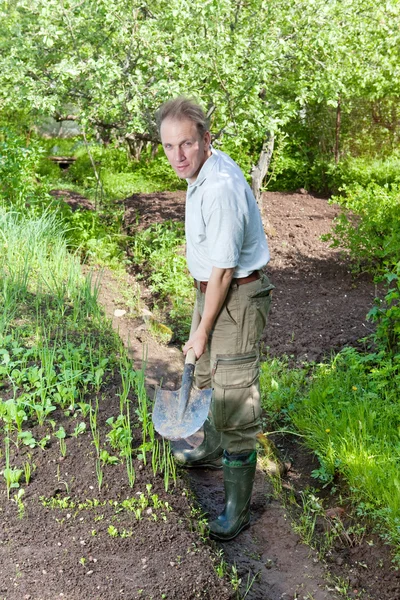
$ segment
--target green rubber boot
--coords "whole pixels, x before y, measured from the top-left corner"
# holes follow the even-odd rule
[[[210,533],[211,538],[221,541],[228,541],[234,539],[239,533],[250,525],[250,502],[255,475],[257,459],[257,455],[255,451],[250,453],[234,455],[230,454],[225,451],[222,459],[224,476],[225,500],[225,507],[221,515],[215,520],[209,523]]]
[[[222,469],[222,458],[223,450],[221,446],[221,433],[216,430],[208,418],[207,418],[204,424],[204,440],[197,448],[180,450],[172,448],[173,455],[179,465],[188,468],[197,468]]]

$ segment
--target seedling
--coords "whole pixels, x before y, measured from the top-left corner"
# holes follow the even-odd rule
[[[18,437],[21,441],[22,439],[23,444],[33,449],[37,444],[37,442],[30,431],[22,431],[18,433]]]
[[[24,471],[25,481],[28,486],[31,478],[31,466],[29,462],[27,460],[24,465]]]
[[[100,451],[100,459],[103,465],[109,464],[111,465],[120,463],[119,462],[119,458],[115,456],[111,456],[108,452],[108,451],[104,449]]]
[[[43,450],[44,450],[50,440],[50,435],[46,435],[38,442],[38,446]]]
[[[71,435],[76,438],[81,434],[85,432],[86,430],[86,425],[84,422],[80,422],[75,428],[72,434]]]
[[[112,537],[118,537],[118,532],[117,528],[112,525],[110,525],[107,530],[108,534]]]
[[[58,438],[59,442],[60,450],[62,456],[65,457],[67,451],[65,439],[66,438],[66,434],[65,430],[61,425],[58,430],[54,435]]]
[[[96,474],[98,482],[98,489],[100,493],[102,485],[103,479],[103,472],[102,468],[101,461],[102,460],[98,459],[96,461]]]
[[[79,410],[80,408],[83,417],[84,419],[88,415],[91,407],[90,404],[80,401],[82,402],[78,402]]]
[[[25,515],[25,506],[22,500],[22,498],[25,493],[24,489],[20,488],[17,493],[14,495],[13,500],[17,505],[18,509],[18,515],[21,520]]]
[[[2,473],[6,481],[7,489],[7,496],[9,500],[10,488],[19,488],[19,481],[24,470],[20,469],[7,467],[2,471]]]

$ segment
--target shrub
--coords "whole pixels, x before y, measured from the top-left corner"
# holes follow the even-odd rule
[[[396,184],[386,184],[382,186],[372,181],[365,188],[358,184],[343,187],[341,196],[331,198],[331,202],[336,202],[342,207],[343,211],[335,221],[332,233],[325,235],[323,239],[331,242],[331,247],[342,247],[349,251],[351,257],[358,266],[365,265],[367,269],[379,268],[384,262],[396,260],[400,255],[400,186]]]
[[[387,292],[383,301],[378,298],[375,301],[375,306],[368,312],[368,318],[377,325],[376,331],[374,337],[375,342],[378,348],[390,353],[400,355],[400,261],[391,268],[386,267],[385,271],[381,279],[385,281],[388,288]]]
[[[44,199],[47,194],[47,190],[45,186],[38,185],[36,174],[42,151],[38,144],[33,141],[27,146],[25,138],[19,136],[9,129],[5,128],[0,128],[0,199],[7,204],[12,204],[15,209],[22,210],[28,205]]]

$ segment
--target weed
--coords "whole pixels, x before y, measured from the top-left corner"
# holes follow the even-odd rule
[[[19,488],[19,482],[21,477],[23,473],[22,469],[7,467],[2,471],[3,476],[6,481],[7,491],[7,495],[8,499],[10,495],[10,489]]]
[[[24,464],[24,473],[25,481],[26,485],[29,485],[31,478],[31,466],[29,462],[27,460]]]
[[[18,516],[21,520],[25,515],[25,506],[22,499],[25,493],[24,489],[20,488],[17,493],[14,495],[13,500],[17,505],[18,509]]]
[[[65,457],[67,451],[65,439],[66,438],[66,434],[65,430],[61,425],[58,430],[54,435],[58,438],[59,442],[61,456]]]

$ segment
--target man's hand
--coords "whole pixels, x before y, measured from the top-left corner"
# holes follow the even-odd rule
[[[190,338],[183,348],[184,355],[190,348],[193,348],[198,360],[206,350],[209,336],[215,321],[222,307],[228,292],[232,279],[235,268],[224,269],[213,267],[212,272],[207,287],[205,298],[205,304],[203,314],[200,323],[195,331],[191,333]]]
[[[199,359],[206,349],[208,340],[208,335],[203,331],[199,327],[184,346],[183,349],[183,353],[186,355],[189,349],[193,348],[197,359]]]

